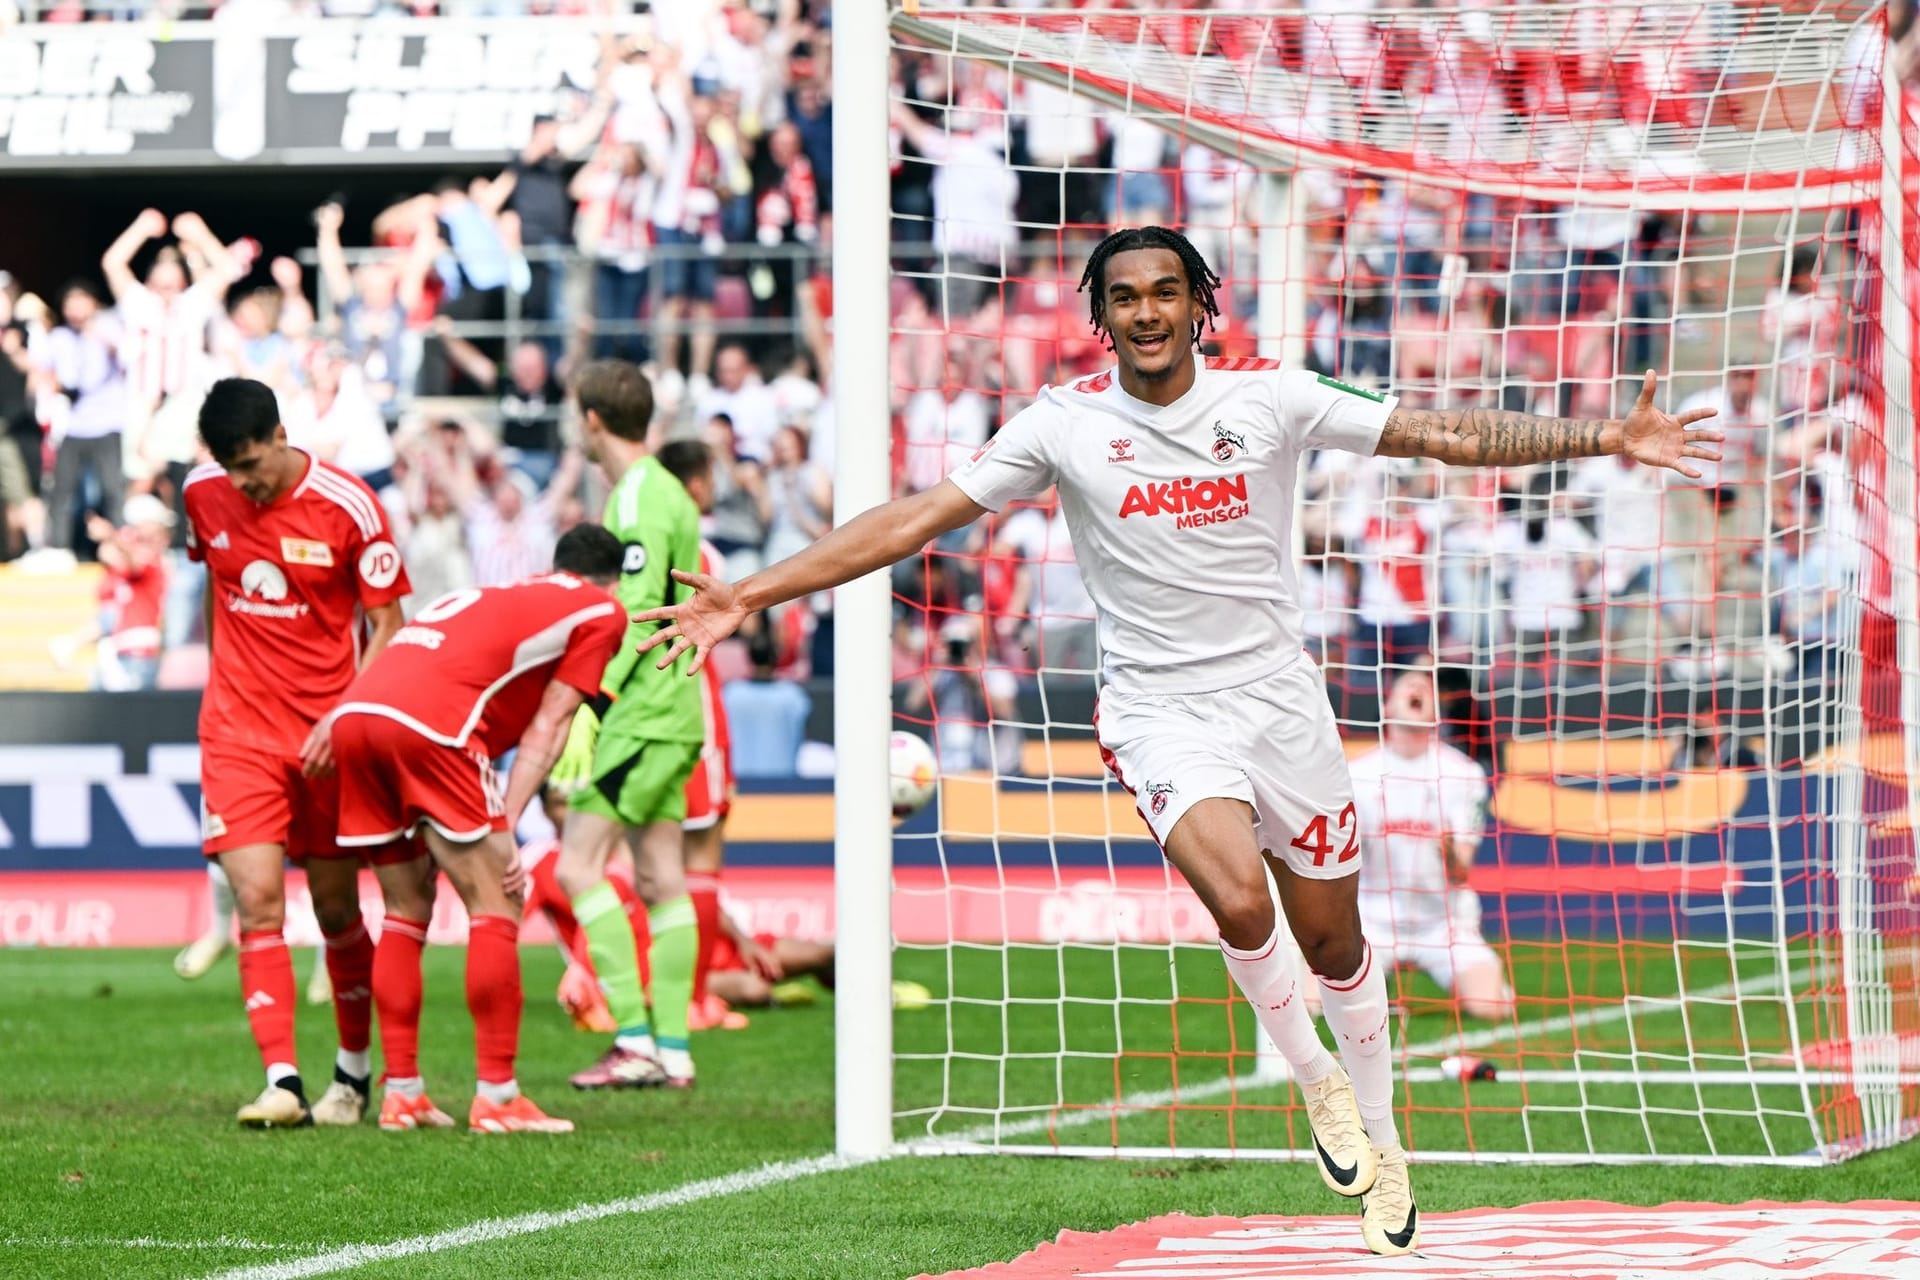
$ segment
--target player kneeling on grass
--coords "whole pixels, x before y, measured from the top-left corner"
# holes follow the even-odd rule
[[[555,573],[505,586],[455,591],[425,606],[396,636],[387,653],[357,679],[329,722],[341,784],[340,845],[388,849],[418,833],[432,857],[375,860],[387,912],[372,975],[387,1080],[379,1123],[388,1131],[452,1125],[425,1095],[417,1061],[422,949],[432,908],[436,864],[458,890],[471,918],[465,992],[475,1026],[478,1090],[469,1112],[469,1126],[480,1132],[570,1132],[571,1122],[546,1117],[517,1087],[514,1069],[523,999],[518,948],[520,877],[512,831],[560,753],[575,712],[585,699],[598,697],[600,676],[628,626],[625,611],[607,590],[620,573],[622,547],[605,529],[582,524],[562,536],[554,551]],[[491,761],[517,748],[503,797]]]
[[[1719,431],[1687,429],[1708,410],[1673,417],[1654,408],[1652,372],[1626,420],[1567,421],[1487,409],[1410,411],[1386,395],[1257,359],[1206,360],[1195,349],[1216,311],[1217,277],[1183,235],[1159,226],[1118,231],[1095,248],[1083,276],[1094,328],[1115,354],[1115,368],[1042,393],[941,484],[859,515],[795,555],[733,585],[706,576],[675,574],[694,598],[635,614],[636,622],[665,621],[641,645],[662,648],[661,666],[708,652],[753,612],[837,586],[917,554],[933,539],[1057,486],[1086,586],[1096,605],[1103,666],[1098,735],[1113,772],[1136,795],[1142,818],[1216,920],[1227,968],[1300,1081],[1326,1185],[1342,1195],[1363,1196],[1362,1234],[1374,1253],[1401,1254],[1418,1247],[1418,1215],[1394,1116],[1386,983],[1363,934],[1355,876],[1362,856],[1348,769],[1321,675],[1304,653],[1290,527],[1301,460],[1312,448],[1429,459],[1464,465],[1514,465],[1614,452],[1698,478],[1691,460],[1716,461]],[[1269,875],[1314,975],[1349,1078],[1324,1047],[1304,1006],[1291,957],[1280,948]]]
[[[1500,960],[1482,936],[1480,899],[1466,883],[1482,834],[1489,791],[1485,771],[1465,754],[1439,740],[1434,676],[1428,669],[1403,672],[1393,683],[1383,708],[1382,744],[1350,761],[1361,838],[1369,852],[1360,869],[1360,910],[1365,932],[1375,947],[1398,963],[1416,965],[1454,995],[1466,1017],[1501,1021],[1512,1014],[1515,1001]]]

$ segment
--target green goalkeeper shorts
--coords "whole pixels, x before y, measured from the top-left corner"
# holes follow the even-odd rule
[[[686,814],[686,786],[703,749],[699,743],[610,739],[603,734],[596,749],[594,774],[591,782],[571,799],[571,807],[576,811],[613,819],[637,828],[655,822],[682,822]]]

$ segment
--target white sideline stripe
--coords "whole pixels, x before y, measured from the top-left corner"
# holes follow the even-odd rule
[[[1127,1095],[1110,1106],[1079,1108],[1061,1114],[1049,1111],[1006,1123],[987,1122],[955,1134],[930,1135],[900,1144],[907,1154],[921,1148],[937,1149],[949,1144],[993,1144],[1028,1135],[1123,1118],[1136,1113],[1161,1109],[1179,1102],[1197,1102],[1236,1092],[1253,1092],[1289,1082],[1287,1076],[1225,1076],[1179,1089],[1152,1090]],[[1428,1058],[1481,1048],[1512,1038],[1577,1029],[1626,1019],[1632,1005],[1626,999],[1617,1004],[1596,1005],[1590,1009],[1512,1026],[1489,1026],[1464,1035],[1449,1035],[1403,1049],[1405,1059]],[[1722,999],[1735,995],[1763,995],[1780,989],[1782,978],[1768,974],[1743,983],[1737,980],[1658,999]],[[1803,968],[1791,972],[1785,981],[1794,985],[1811,974]]]
[[[596,1203],[583,1203],[567,1210],[537,1212],[482,1220],[463,1227],[377,1244],[350,1245],[279,1262],[257,1264],[217,1273],[208,1280],[300,1280],[437,1251],[461,1248],[614,1217],[665,1210],[708,1199],[745,1193],[797,1179],[854,1168],[872,1162],[875,1158],[828,1155],[773,1164],[685,1184],[660,1192]]]
[[[297,1243],[270,1243],[239,1237],[221,1236],[206,1240],[190,1241],[160,1239],[146,1236],[129,1238],[85,1237],[33,1237],[10,1236],[0,1238],[0,1247],[9,1248],[112,1249],[118,1248],[187,1251],[221,1250],[290,1252],[300,1247]]]

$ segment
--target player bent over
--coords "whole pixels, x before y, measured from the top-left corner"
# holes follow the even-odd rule
[[[354,683],[329,723],[341,784],[340,844],[350,848],[391,847],[418,833],[431,856],[375,863],[388,908],[374,976],[386,1077],[380,1124],[390,1131],[452,1124],[425,1095],[417,1060],[422,948],[431,911],[434,867],[446,872],[469,912],[466,999],[475,1025],[478,1089],[469,1111],[469,1128],[479,1132],[571,1132],[572,1122],[548,1117],[519,1090],[514,1073],[523,1000],[518,947],[520,912],[513,828],[559,756],[576,709],[599,689],[600,677],[627,628],[626,612],[607,590],[619,576],[622,549],[611,533],[583,524],[565,533],[554,548],[554,573],[505,586],[455,591],[425,606]],[[503,797],[491,761],[518,747]]]
[[[288,445],[273,390],[255,380],[225,379],[212,386],[199,412],[199,432],[215,461],[192,470],[184,487],[192,556],[207,563],[211,672],[200,710],[204,853],[217,860],[230,886],[240,923],[239,969],[245,1009],[267,1073],[268,1088],[237,1115],[249,1127],[358,1123],[369,1097],[372,943],[361,920],[357,851],[341,851],[335,843],[338,790],[318,724],[355,677],[356,662],[376,657],[401,624],[399,600],[411,589],[380,504],[361,480]],[[284,861],[302,863],[326,949],[340,1043],[332,1084],[310,1110],[295,1060],[295,974],[284,939]],[[359,639],[359,611],[370,625],[364,649]]]
[[[1436,693],[1431,669],[1414,669],[1395,678],[1383,707],[1382,744],[1350,761],[1361,838],[1368,851],[1360,869],[1359,906],[1365,932],[1384,957],[1420,967],[1454,995],[1466,1017],[1501,1021],[1511,1015],[1515,1001],[1501,962],[1482,936],[1480,899],[1466,882],[1482,833],[1489,791],[1484,769],[1463,753],[1438,739]]]
[[[697,949],[696,915],[685,884],[682,833],[687,785],[706,738],[698,684],[681,678],[692,664],[659,671],[628,643],[606,668],[600,688],[614,700],[602,719],[583,708],[555,779],[569,794],[571,808],[563,833],[558,878],[572,900],[618,1032],[613,1045],[591,1066],[571,1078],[576,1088],[693,1086],[694,1072],[687,1021]],[[692,572],[698,564],[699,510],[683,486],[645,447],[653,409],[651,386],[636,367],[609,359],[586,365],[574,384],[587,451],[613,483],[603,523],[624,545],[617,596],[629,612],[659,606],[687,593],[668,576],[670,571]],[[618,896],[606,875],[607,863],[624,836],[634,857],[635,887],[648,907],[651,1006],[641,987],[639,957]]]
[[[1103,685],[1095,726],[1111,770],[1135,794],[1141,816],[1218,923],[1226,966],[1300,1082],[1326,1185],[1342,1195],[1363,1196],[1362,1234],[1376,1254],[1405,1253],[1418,1245],[1418,1215],[1393,1115],[1387,988],[1362,931],[1356,877],[1362,850],[1348,770],[1320,672],[1303,653],[1290,521],[1302,454],[1321,447],[1485,466],[1625,452],[1643,463],[1698,474],[1690,460],[1714,460],[1720,432],[1687,428],[1706,411],[1671,417],[1653,407],[1654,374],[1626,420],[1565,421],[1494,410],[1410,411],[1390,397],[1259,359],[1205,360],[1194,350],[1213,315],[1218,279],[1183,236],[1161,227],[1117,231],[1092,252],[1081,285],[1091,292],[1091,322],[1116,355],[1114,369],[1045,391],[942,484],[860,515],[801,552],[734,585],[693,576],[694,599],[636,615],[670,622],[642,642],[668,662],[706,653],[752,612],[844,583],[913,555],[938,536],[1057,485],[1079,564],[1097,610]],[[1345,1070],[1323,1048],[1278,935],[1269,868],[1296,940],[1318,981]]]

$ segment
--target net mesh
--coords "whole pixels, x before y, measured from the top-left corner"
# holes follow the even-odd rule
[[[1446,10],[1354,4],[1287,13],[923,10],[895,18],[891,381],[896,491],[934,486],[1047,385],[1107,368],[1077,288],[1088,248],[1116,225],[1180,226],[1224,279],[1210,354],[1284,359],[1421,407],[1493,406],[1582,419],[1622,414],[1651,367],[1669,404],[1715,406],[1731,437],[1725,461],[1690,483],[1611,459],[1485,471],[1322,452],[1304,470],[1296,523],[1307,634],[1356,769],[1368,933],[1399,962],[1391,982],[1400,1118],[1408,1145],[1428,1157],[1824,1161],[1906,1136],[1920,1107],[1920,895],[1909,818],[1915,709],[1911,288],[1916,237],[1882,175],[1916,173],[1908,97],[1893,103],[1901,153],[1884,154],[1879,11],[1857,4],[1534,4]],[[935,1009],[895,1021],[896,1136],[923,1149],[1295,1152],[1309,1146],[1302,1111],[1222,969],[1212,923],[1105,770],[1092,720],[1098,651],[1092,609],[1058,505],[1041,499],[942,541],[896,572],[895,673],[903,725],[929,738],[944,774],[938,799],[895,840],[895,971],[936,991]],[[1429,672],[1459,779],[1445,784],[1396,763],[1381,706],[1407,672]]]

